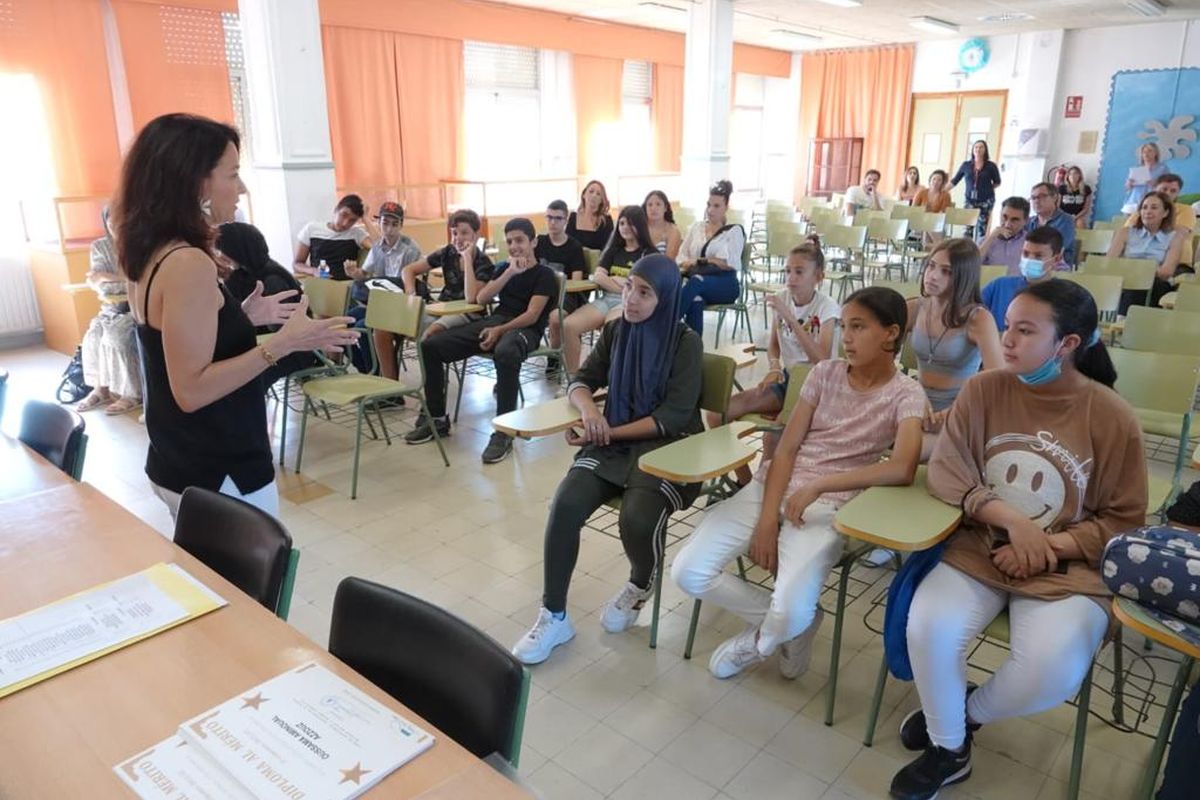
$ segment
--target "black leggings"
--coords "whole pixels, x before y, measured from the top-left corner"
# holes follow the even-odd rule
[[[621,498],[618,526],[623,547],[631,565],[630,582],[643,589],[649,588],[661,563],[667,522],[672,513],[690,505],[698,493],[699,485],[680,486],[641,473],[631,486],[625,487],[605,480],[584,465],[571,467],[560,484],[552,502],[547,523],[544,547],[544,591],[543,604],[550,612],[565,612],[569,583],[578,558],[581,529],[589,517],[604,503],[617,497]]]

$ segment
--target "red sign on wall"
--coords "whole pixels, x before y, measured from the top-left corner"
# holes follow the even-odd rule
[[[1068,96],[1066,99],[1064,116],[1067,118],[1078,118],[1081,116],[1083,101],[1083,96]]]

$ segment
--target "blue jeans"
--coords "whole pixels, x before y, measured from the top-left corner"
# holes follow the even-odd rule
[[[732,303],[738,299],[740,288],[736,271],[732,270],[723,270],[719,273],[705,276],[694,276],[687,279],[681,290],[681,310],[683,319],[687,325],[699,334],[703,334],[703,311],[707,305]]]

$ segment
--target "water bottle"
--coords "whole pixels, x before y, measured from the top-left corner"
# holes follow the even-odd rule
[[[318,274],[318,278],[329,278],[330,272],[327,262],[324,260],[319,261]]]

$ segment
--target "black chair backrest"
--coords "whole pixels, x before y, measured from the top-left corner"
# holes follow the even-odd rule
[[[26,403],[23,412],[19,440],[67,473],[74,476],[75,463],[84,440],[85,423],[81,416],[72,410],[55,403],[32,400]]]
[[[292,542],[291,536],[278,520],[260,509],[239,499],[198,487],[187,487],[182,495],[174,531],[174,542],[271,611],[275,612],[287,568]]]
[[[522,712],[524,669],[510,652],[478,629],[443,609],[392,588],[350,576],[340,582],[334,599],[329,646],[330,652],[480,758],[497,752],[513,763],[516,722]]]

